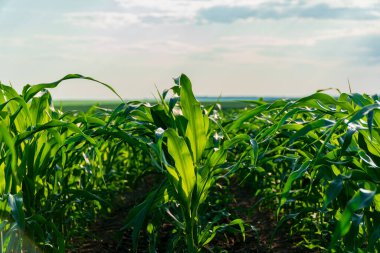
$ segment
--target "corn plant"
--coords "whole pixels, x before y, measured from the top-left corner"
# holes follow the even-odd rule
[[[201,248],[206,246],[214,237],[218,230],[226,226],[239,225],[244,236],[243,221],[237,218],[224,226],[203,220],[207,207],[205,203],[208,197],[210,189],[214,186],[218,178],[227,176],[238,169],[243,159],[249,156],[254,160],[254,149],[250,143],[255,143],[249,136],[244,134],[224,139],[217,134],[223,130],[211,126],[212,120],[211,110],[202,110],[200,103],[195,99],[190,81],[185,75],[181,75],[176,81],[177,86],[172,87],[175,96],[167,104],[164,99],[167,91],[163,94],[160,107],[155,111],[151,111],[153,118],[166,117],[166,121],[156,120],[158,128],[155,132],[156,136],[154,142],[150,143],[157,167],[166,175],[166,179],[160,187],[148,195],[145,201],[130,212],[125,228],[133,227],[135,240],[146,216],[150,212],[158,208],[164,211],[176,229],[168,249],[174,250],[176,244],[182,240],[185,244],[188,252],[199,252]],[[239,160],[232,167],[224,168],[229,149],[239,144],[243,145],[242,152],[239,156]],[[152,233],[156,225],[152,221],[148,226],[148,233]],[[160,125],[160,121],[165,123]]]
[[[117,164],[105,166],[104,161],[113,156],[116,151],[115,147],[123,146],[125,150],[132,145],[138,150],[137,141],[129,134],[115,126],[117,109],[110,114],[95,115],[78,112],[64,113],[54,108],[50,94],[46,89],[55,87],[65,80],[77,78],[95,80],[78,75],[69,75],[56,82],[24,87],[22,94],[18,94],[12,87],[1,84],[0,89],[0,195],[0,227],[1,241],[0,250],[8,252],[18,252],[22,250],[56,252],[64,252],[68,239],[78,231],[86,220],[94,220],[97,213],[103,208],[109,208],[112,184],[106,184],[105,180],[112,180],[111,174]],[[134,165],[140,161],[140,156],[136,156]],[[101,83],[113,91],[107,84]]]
[[[257,166],[252,169],[253,180],[261,179],[256,186],[263,198],[278,198],[278,207],[276,213],[279,217],[278,227],[292,220],[292,233],[301,234],[305,239],[304,246],[312,249],[317,248],[327,251],[358,251],[373,252],[378,246],[379,233],[378,206],[378,145],[379,102],[377,97],[355,94],[341,94],[337,99],[320,92],[294,101],[255,102],[254,108],[238,114],[233,122],[229,124],[232,129],[237,126],[235,133],[243,132],[251,134],[261,147]]]
[[[281,228],[289,229],[289,234],[302,237],[297,246],[324,252],[379,252],[380,226],[380,104],[378,96],[340,93],[337,98],[320,92],[296,100],[246,101],[247,108],[220,111],[216,104],[205,108],[195,98],[190,80],[184,75],[176,79],[173,87],[163,92],[155,105],[138,101],[124,102],[114,110],[95,107],[86,112],[74,111],[63,112],[55,108],[49,89],[59,86],[62,81],[79,78],[98,82],[117,94],[109,85],[81,75],[69,75],[55,82],[35,85],[26,85],[19,95],[12,87],[0,83],[0,252],[64,252],[69,246],[71,238],[87,233],[85,228],[103,213],[109,212],[114,197],[134,189],[145,175],[152,173],[162,182],[148,194],[143,202],[129,211],[123,230],[131,228],[135,251],[140,231],[144,230],[149,242],[149,252],[156,252],[158,247],[165,247],[168,252],[199,252],[206,248],[212,251],[212,242],[219,232],[238,229],[245,237],[245,225],[243,220],[220,211],[221,195],[213,193],[231,179],[240,183],[238,187],[250,187],[258,200],[255,206],[266,205],[278,220],[275,233]],[[168,244],[159,243],[160,236],[169,236]]]

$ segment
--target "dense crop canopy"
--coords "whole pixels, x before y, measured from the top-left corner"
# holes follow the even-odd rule
[[[244,198],[258,200],[253,209],[264,203],[278,222],[274,234],[284,228],[299,238],[298,247],[323,252],[380,252],[380,103],[377,96],[342,93],[335,97],[319,92],[297,100],[244,101],[246,108],[222,110],[216,103],[205,108],[194,96],[189,78],[183,75],[176,79],[173,87],[159,95],[161,99],[152,105],[145,102],[123,102],[114,109],[94,107],[87,111],[63,111],[56,108],[48,90],[57,86],[63,81],[76,78],[85,79],[99,83],[117,94],[109,85],[81,75],[69,75],[53,83],[25,86],[20,95],[10,86],[0,84],[0,252],[64,252],[89,224],[102,214],[109,213],[116,197],[133,191],[144,178],[156,177],[154,183],[139,204],[130,209],[121,231],[131,232],[134,250],[138,250],[138,241],[144,238],[149,242],[148,251],[155,252],[159,246],[170,252],[199,252],[203,250],[218,250],[213,243],[220,233],[240,232],[243,241],[250,226],[248,222],[229,213],[230,204],[227,192],[252,189]],[[164,245],[159,239],[162,234],[171,235]]]

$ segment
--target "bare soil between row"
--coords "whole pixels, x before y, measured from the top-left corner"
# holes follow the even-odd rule
[[[247,225],[246,230],[246,237],[244,241],[241,233],[219,233],[212,241],[202,252],[234,252],[239,253],[260,252],[267,253],[271,252],[288,253],[319,252],[309,250],[303,247],[296,246],[302,239],[300,236],[290,235],[289,228],[286,224],[280,228],[273,237],[273,232],[276,228],[277,222],[275,216],[275,211],[265,207],[256,205],[258,199],[252,196],[248,189],[234,187],[231,188],[232,200],[228,205],[228,209],[235,217],[239,217],[244,220]],[[150,187],[146,187],[147,181],[133,191],[122,194],[115,198],[113,212],[106,216],[99,218],[88,230],[85,237],[78,238],[74,238],[71,243],[72,247],[68,252],[85,253],[93,252],[112,253],[133,252],[132,243],[131,231],[120,232],[123,226],[129,210],[135,205],[139,204],[143,199]],[[172,225],[163,223],[161,230],[165,232],[160,234],[159,244],[156,252],[166,252],[166,243],[171,235],[164,230]],[[141,233],[137,252],[148,252],[148,245],[147,238]]]

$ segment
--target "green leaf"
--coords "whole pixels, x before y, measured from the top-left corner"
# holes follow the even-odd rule
[[[81,129],[74,124],[73,123],[65,122],[58,120],[53,119],[49,122],[45,124],[35,127],[33,130],[25,132],[19,135],[17,138],[16,144],[20,143],[21,142],[39,132],[50,128],[62,127],[66,127],[75,132],[79,134],[92,144],[96,143],[94,139],[87,135],[83,133]]]
[[[39,84],[31,86],[30,85],[26,86],[23,91],[23,95],[25,102],[27,102],[36,94],[44,89],[57,87],[62,81],[73,79],[82,79],[94,81],[103,85],[112,91],[115,95],[119,97],[122,102],[123,100],[120,96],[111,86],[107,84],[94,79],[90,77],[86,77],[79,74],[69,74],[57,81],[50,83]]]
[[[291,189],[292,183],[297,179],[303,176],[308,169],[312,161],[310,160],[305,162],[299,167],[299,168],[291,173],[288,178],[284,186],[281,194],[281,198],[279,206],[277,210],[277,216],[279,213],[280,209],[282,206],[282,205],[286,203],[288,196],[289,193]]]
[[[380,109],[380,104],[378,103],[374,104],[368,105],[364,107],[358,111],[353,115],[349,121],[349,123],[356,121],[362,118],[368,114],[369,113],[376,109]],[[373,118],[373,115],[372,116]]]
[[[14,195],[10,194],[8,194],[8,203],[11,209],[11,213],[18,226],[21,230],[24,230],[25,228],[25,217],[23,209],[23,199],[22,194],[21,192]]]
[[[316,93],[306,97],[304,97],[298,100],[295,105],[299,107],[299,104],[309,105],[307,104],[313,101],[311,100],[316,100],[321,102],[325,104],[324,108],[319,108],[324,110],[333,111],[329,108],[327,108],[327,105],[332,105],[339,106],[349,112],[352,112],[353,110],[352,106],[346,101],[340,101],[327,94],[319,92]]]
[[[373,201],[376,191],[369,190],[361,188],[352,198],[347,204],[342,216],[338,222],[332,237],[330,244],[330,249],[334,248],[338,240],[349,232],[351,224],[350,222],[353,215],[355,211],[362,209],[369,206]]]
[[[380,238],[380,224],[378,224],[375,229],[370,236],[368,243],[367,252],[375,252],[375,247],[376,243]]]
[[[341,191],[343,187],[343,177],[342,175],[338,175],[330,184],[324,196],[324,204],[323,209],[327,208],[328,205],[338,196]]]
[[[129,228],[133,228],[132,236],[134,252],[137,252],[138,241],[138,237],[141,230],[145,222],[147,216],[152,209],[158,205],[158,203],[164,200],[163,196],[165,187],[162,184],[159,188],[153,191],[147,196],[143,202],[132,209],[129,212],[125,222],[126,224],[119,230],[125,230]]]
[[[11,155],[10,162],[11,160],[10,166],[12,173],[13,176],[16,181],[14,183],[18,184],[19,177],[17,169],[17,157],[15,143],[14,139],[11,135],[8,130],[5,126],[1,120],[0,123],[0,141],[4,143],[8,146],[9,154]],[[6,181],[7,186],[5,190],[6,194],[8,192],[12,182],[11,181],[9,177]]]
[[[323,118],[322,118],[307,124],[298,131],[290,138],[289,142],[292,143],[298,138],[303,136],[307,134],[311,131],[320,128],[325,127],[329,127],[335,124],[336,122],[334,121]]]
[[[202,232],[199,236],[199,242],[202,246],[203,247],[210,243],[214,238],[218,232],[219,231],[228,228],[228,227],[238,225],[244,241],[245,241],[246,236],[245,232],[244,221],[241,219],[236,219],[227,224],[217,225],[212,227],[212,229],[208,229],[207,227],[207,231],[202,231]]]
[[[177,134],[174,129],[167,129],[164,134],[167,138],[168,151],[175,163],[174,169],[176,174],[172,175],[177,179],[177,185],[181,179],[180,185],[183,191],[188,198],[194,187],[196,181],[196,177],[195,170],[192,158],[189,150],[184,139]],[[166,166],[169,172],[171,171],[172,167],[167,165]]]
[[[186,136],[190,142],[191,150],[192,155],[194,163],[198,162],[202,156],[204,150],[207,142],[207,138],[209,121],[207,115],[203,115],[200,105],[200,103],[196,100],[192,90],[192,86],[190,81],[186,75],[182,74],[180,77],[179,82],[181,90],[180,91],[180,104],[182,111],[183,115],[188,121],[186,131]]]
[[[229,132],[240,128],[243,123],[248,121],[250,119],[263,112],[269,108],[270,106],[270,104],[266,104],[259,106],[251,110],[246,111],[240,114],[237,119],[235,119],[227,128],[227,132]]]

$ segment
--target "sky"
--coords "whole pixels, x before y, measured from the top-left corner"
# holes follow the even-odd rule
[[[55,81],[70,73],[77,73],[97,79],[113,86],[124,99],[151,98],[157,94],[157,89],[161,91],[173,85],[173,78],[185,73],[192,81],[196,96],[268,96],[291,97],[308,95],[320,89],[336,88],[349,93],[349,82],[353,92],[372,94],[379,93],[380,85],[380,0],[315,0],[311,1],[297,0],[239,0],[43,0],[0,0],[0,82],[10,84],[20,92],[25,84],[35,84]],[[66,82],[51,91],[54,99],[118,99],[104,87],[89,81],[77,80]]]

